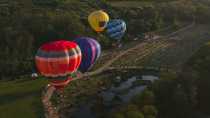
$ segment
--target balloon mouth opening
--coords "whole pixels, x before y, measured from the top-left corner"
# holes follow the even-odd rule
[[[106,22],[104,21],[100,21],[99,23],[99,27],[104,27],[106,24]]]
[[[57,91],[64,91],[65,86],[54,86]]]
[[[52,80],[51,79],[50,84],[56,88],[56,90],[63,90],[72,80],[73,82],[73,78],[69,77],[65,80]]]

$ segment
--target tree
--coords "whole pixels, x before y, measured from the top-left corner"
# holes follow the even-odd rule
[[[156,106],[150,105],[146,105],[142,108],[143,114],[144,112],[145,117],[148,116],[152,116],[156,117],[158,112],[156,108],[154,107]]]
[[[200,22],[201,23],[205,23],[209,22],[210,18],[210,13],[209,15],[210,9],[208,6],[207,6],[203,4],[198,4],[196,7],[195,18],[196,16],[196,21]]]
[[[126,114],[126,118],[144,118],[144,115],[139,111],[127,111]]]
[[[156,118],[156,117],[152,115],[149,115],[145,116],[145,118]]]
[[[172,75],[174,74],[162,74],[160,78],[161,79],[157,81],[153,84],[152,88],[153,87],[152,89],[154,93],[155,97],[155,104],[158,110],[158,116],[163,117],[170,117],[171,114],[173,114],[173,111],[172,113],[170,107],[174,105],[172,105],[172,100],[173,92],[175,91],[176,83],[175,78],[177,78]]]
[[[115,113],[110,117],[113,118],[125,118],[123,114],[121,113],[117,113],[119,112]]]
[[[194,96],[195,101],[196,100],[194,104],[196,104],[196,108],[201,112],[208,114],[210,114],[210,103],[209,101],[210,97],[210,93],[207,91],[210,90],[210,81],[209,77],[210,65],[209,66],[210,60],[210,46],[208,42],[207,44],[202,47],[197,53],[192,56],[190,60],[186,63],[185,68],[187,68],[182,75],[184,75],[184,79],[182,80],[184,84],[183,85],[184,88],[188,88],[186,92],[187,93],[192,96]],[[192,84],[194,85],[194,89],[191,87],[189,87],[193,85]],[[189,90],[194,90],[194,92],[192,91]],[[192,98],[194,97],[189,97]],[[190,93],[192,94],[189,94]]]
[[[138,111],[139,110],[137,105],[133,104],[128,104],[126,108],[128,112],[129,111]]]
[[[188,93],[185,93],[181,85],[182,84],[178,84],[176,90],[175,90],[173,95],[172,98],[172,104],[169,106],[173,106],[171,108],[171,113],[175,114],[171,117],[176,118],[192,118],[193,114],[193,109],[191,103],[187,94]]]
[[[140,94],[134,97],[133,102],[140,107],[143,107],[145,105],[152,105],[154,102],[154,93],[153,92],[146,89],[147,90],[145,90]]]
[[[197,84],[197,102],[198,102],[197,106],[199,110],[200,111],[205,113],[210,114],[210,93],[207,91],[210,90],[210,86],[208,85],[210,85],[209,74],[208,75],[207,72],[205,76],[207,77],[203,77],[204,75],[205,74],[201,75],[202,76],[198,79]]]

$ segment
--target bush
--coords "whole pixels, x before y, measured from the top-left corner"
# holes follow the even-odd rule
[[[126,113],[126,117],[129,118],[144,118],[144,116],[141,112],[137,111],[127,111]]]
[[[150,105],[145,105],[142,109],[143,112],[145,116],[157,116],[158,111],[157,110],[155,107],[156,106]]]
[[[142,92],[142,93],[138,95],[133,98],[133,102],[141,108],[142,107],[145,105],[152,105],[154,102],[154,96],[153,92],[146,89],[146,90]]]
[[[115,113],[110,117],[113,118],[125,118],[123,114],[121,113]]]

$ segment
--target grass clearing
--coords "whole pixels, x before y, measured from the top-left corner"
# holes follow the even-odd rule
[[[43,118],[44,116],[44,114],[41,101],[41,92],[46,83],[48,82],[43,79],[31,80],[29,77],[29,80],[25,79],[16,80],[12,81],[0,81],[0,118]]]

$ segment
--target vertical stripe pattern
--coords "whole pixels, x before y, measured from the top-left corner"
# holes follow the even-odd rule
[[[82,58],[81,51],[76,43],[68,41],[62,40],[58,40],[60,41],[56,41],[45,44],[40,47],[35,57],[36,65],[39,72],[44,76],[51,78],[57,78],[66,76],[76,71],[80,64]]]
[[[79,67],[79,69],[81,72],[85,72],[88,71],[99,57],[101,52],[101,47],[99,43],[95,40],[91,38],[87,37],[79,37],[81,38],[77,38],[75,41],[79,46],[81,50],[82,54],[82,59],[81,63]]]

